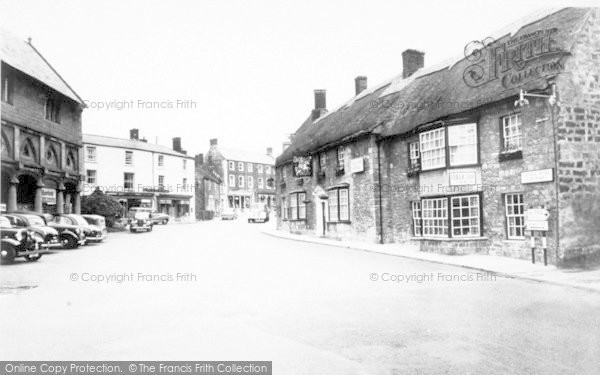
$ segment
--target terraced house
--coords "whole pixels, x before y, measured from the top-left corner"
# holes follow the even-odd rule
[[[549,262],[564,265],[600,255],[600,31],[600,11],[596,8],[568,8],[557,11],[541,11],[528,16],[489,37],[480,35],[481,41],[467,46],[467,53],[434,66],[424,66],[424,53],[407,49],[403,54],[403,73],[382,84],[367,89],[366,77],[357,77],[355,96],[338,108],[327,111],[324,90],[315,90],[315,108],[293,136],[291,144],[276,161],[279,215],[278,229],[335,238],[418,245],[422,250],[452,254],[479,253],[529,259],[532,234],[537,248],[542,246],[541,236],[546,238]],[[549,216],[544,226],[526,225],[526,212],[531,209],[547,210]]]
[[[31,40],[24,41],[5,31],[0,31],[1,61],[1,120],[2,168],[1,195],[2,209],[10,211],[19,210],[34,210],[38,212],[79,213],[80,209],[81,179],[83,179],[81,115],[85,105],[83,101],[64,79],[33,45]]]

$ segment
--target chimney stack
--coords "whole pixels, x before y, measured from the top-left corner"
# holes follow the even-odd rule
[[[319,89],[315,89],[317,90],[314,90],[314,96],[315,106],[312,112],[312,119],[313,121],[319,118],[322,114],[326,113],[326,90]]]
[[[272,147],[268,147],[266,150],[266,154],[269,156],[273,156],[273,149]]]
[[[218,142],[218,139],[216,138],[212,139],[210,139],[210,146],[217,146]]]
[[[204,164],[204,160],[203,155],[201,152],[200,154],[198,154],[194,157],[195,161],[195,166],[200,166]]]
[[[403,63],[403,78],[407,78],[416,72],[416,71],[424,66],[424,53],[413,49],[407,49],[402,53]]]
[[[359,94],[366,89],[367,89],[367,77],[365,76],[359,76],[355,78],[355,95],[357,95]]]
[[[133,140],[139,140],[139,129],[135,128],[131,129],[130,130],[130,139]]]
[[[184,152],[181,147],[181,138],[179,137],[174,137],[173,139],[172,137],[173,150],[179,152],[184,153]]]
[[[282,152],[284,152],[291,144],[291,142],[287,141],[285,142],[283,142],[282,147]]]

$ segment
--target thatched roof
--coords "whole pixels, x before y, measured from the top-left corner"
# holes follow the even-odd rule
[[[520,89],[528,90],[547,89],[547,79],[558,73],[550,71],[531,78],[524,84],[503,86],[501,79],[489,80],[482,78],[486,83],[474,88],[476,81],[470,80],[468,73],[476,60],[474,56],[463,56],[440,65],[419,70],[412,76],[403,80],[400,75],[353,98],[339,108],[314,121],[309,117],[294,134],[291,145],[277,159],[277,164],[289,162],[294,156],[310,154],[325,148],[365,134],[373,133],[374,128],[384,138],[408,133],[422,125],[474,109],[483,105],[507,99],[518,95]],[[561,10],[535,14],[540,18],[526,18],[522,23],[513,24],[499,33],[489,45],[489,49],[501,46],[506,43],[528,38],[536,33],[552,31],[552,39],[555,44],[554,49],[562,52],[550,55],[566,58],[571,51],[577,35],[593,8],[567,8]]]

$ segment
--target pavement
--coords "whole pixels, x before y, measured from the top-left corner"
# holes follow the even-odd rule
[[[273,222],[252,225],[240,219],[233,221],[216,220],[185,225],[156,226],[152,232],[135,234],[127,232],[110,233],[106,242],[48,254],[34,264],[22,261],[0,268],[0,310],[5,318],[0,326],[0,360],[234,360],[273,360],[274,374],[296,375],[315,374],[325,375],[468,374],[600,374],[600,294],[591,291],[512,278],[498,277],[477,270],[365,251],[353,251],[335,246],[295,241],[265,235],[262,230],[273,229]]]
[[[389,255],[460,267],[492,273],[502,277],[515,278],[582,289],[600,293],[600,269],[562,269],[552,265],[545,266],[538,261],[535,265],[529,261],[499,256],[474,254],[466,255],[449,255],[420,251],[417,245],[377,244],[353,241],[344,241],[329,239],[308,234],[299,235],[275,229],[271,227],[262,230],[263,234],[285,239],[309,243],[325,245]]]

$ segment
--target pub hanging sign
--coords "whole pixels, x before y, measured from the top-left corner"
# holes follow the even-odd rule
[[[293,158],[293,169],[295,177],[307,177],[312,176],[312,160],[311,156],[297,156]]]

